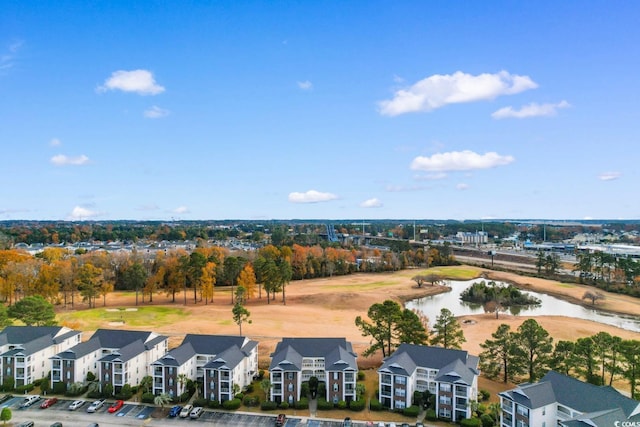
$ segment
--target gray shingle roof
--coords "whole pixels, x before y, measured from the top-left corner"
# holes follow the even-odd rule
[[[156,365],[173,366],[177,367],[182,365],[197,354],[193,348],[192,343],[187,342],[171,350],[159,359],[153,363]]]
[[[584,413],[599,411],[616,408],[622,409],[627,417],[638,411],[640,403],[621,394],[612,387],[604,386],[598,386],[580,381],[580,380],[564,375],[554,371],[550,371],[539,381],[551,383],[555,392],[558,403]]]
[[[98,360],[102,362],[105,361],[118,361],[125,362],[132,359],[137,356],[143,353],[146,349],[144,345],[141,340],[137,340],[119,349],[114,352],[103,357]]]
[[[95,339],[91,339],[87,341],[79,344],[78,344],[67,350],[63,352],[57,354],[55,357],[66,360],[76,360],[81,358],[101,348],[99,340]]]
[[[400,375],[411,375],[417,367],[420,367],[438,370],[440,375],[450,374],[455,371],[458,377],[463,378],[468,381],[478,374],[478,357],[469,355],[466,351],[453,349],[447,349],[440,347],[427,346],[402,343],[393,354],[385,359],[382,366],[379,370],[381,372],[387,372]],[[440,372],[444,368],[448,368],[446,372]]]
[[[353,351],[351,343],[344,338],[284,338],[277,345],[271,360],[270,370],[277,368],[287,370],[301,370],[303,357],[316,358],[325,358],[325,370],[329,371],[333,369],[338,370],[342,370],[350,368],[357,370],[356,359],[356,355]]]
[[[520,385],[518,388],[500,393],[500,394],[509,398],[515,402],[528,408],[533,409],[539,408],[553,403],[557,401],[552,384],[548,382],[541,382],[537,383]]]
[[[50,346],[61,342],[65,339],[80,334],[80,332],[71,330],[65,331],[65,327],[31,326],[7,326],[0,334],[0,345],[14,345],[19,346],[24,349],[23,351],[25,355],[32,354]]]
[[[189,342],[197,354],[208,355],[216,355],[231,347],[236,346],[241,349],[245,344],[246,337],[237,336],[211,335],[187,334],[183,340],[182,345]]]
[[[213,360],[207,363],[204,367],[204,369],[214,369],[227,368],[232,371],[237,365],[241,363],[246,356],[245,352],[241,351],[237,346],[232,346],[234,347],[229,348],[221,353]]]

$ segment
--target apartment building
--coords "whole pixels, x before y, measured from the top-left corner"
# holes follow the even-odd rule
[[[273,354],[269,370],[272,387],[270,393],[270,399],[279,403],[284,401],[291,404],[299,400],[302,383],[313,377],[326,384],[326,400],[333,402],[354,400],[356,396],[355,388],[358,370],[356,360],[357,356],[352,347],[351,343],[344,338],[284,338],[277,346]]]
[[[385,359],[382,366],[378,369],[379,381],[379,400],[385,406],[391,409],[403,409],[412,405],[414,391],[422,392],[427,390],[436,397],[436,412],[440,418],[447,419],[455,422],[471,416],[471,407],[470,403],[477,400],[478,380],[479,372],[478,368],[479,360],[477,356],[469,355],[466,351],[439,347],[405,344],[401,344],[393,354]]]
[[[599,386],[587,383],[554,371],[549,371],[539,382],[522,384],[514,389],[500,393],[501,413],[500,427],[583,427],[640,426],[640,402],[626,397],[610,386]]]
[[[37,379],[44,378],[49,373],[50,367],[49,358],[57,353],[80,343],[82,333],[65,327],[49,326],[7,326],[0,334],[0,385],[7,378],[13,378],[17,387],[33,383]]]

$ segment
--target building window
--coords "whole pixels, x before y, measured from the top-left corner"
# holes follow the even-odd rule
[[[339,387],[338,383],[333,383],[333,391],[336,392],[338,391]]]
[[[105,381],[106,381],[108,382],[110,378],[109,374],[107,372],[105,375]]]
[[[288,372],[287,375],[287,379],[289,380],[293,380],[293,374],[292,372]]]
[[[395,408],[400,409],[404,409],[405,407],[406,406],[404,401],[402,400],[395,400],[394,404]]]
[[[333,378],[334,380],[338,380],[339,378],[339,374],[338,372],[334,372],[333,374]]]
[[[169,378],[169,386],[173,386],[174,380],[173,382],[173,378]]]
[[[288,399],[288,401],[290,405],[293,404],[294,401],[293,396],[292,394],[289,394]]]
[[[406,383],[406,377],[402,376],[396,376],[395,380],[396,384],[403,385],[407,384]]]
[[[211,390],[215,389],[215,382],[212,380],[209,385],[210,385],[210,389],[213,389]]]
[[[173,367],[169,367],[169,374],[173,374]]]
[[[70,375],[70,371],[67,371],[66,376],[66,377],[69,381],[71,376]]]
[[[289,383],[287,387],[287,390],[290,392],[294,391],[293,390],[293,384],[291,383]]]
[[[444,392],[450,392],[451,390],[451,384],[443,383],[441,383],[440,386],[440,390]]]

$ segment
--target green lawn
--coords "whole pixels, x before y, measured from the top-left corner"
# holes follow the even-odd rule
[[[115,322],[124,322],[127,326],[142,327],[149,327],[151,328],[173,323],[178,320],[181,320],[188,315],[182,308],[162,307],[150,306],[152,307],[137,307],[137,310],[130,306],[128,309],[98,308],[58,314],[58,320],[62,323],[78,325],[79,328],[87,330],[112,327]]]

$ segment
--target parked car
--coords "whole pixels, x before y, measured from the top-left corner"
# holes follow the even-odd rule
[[[280,427],[284,426],[284,425],[286,422],[286,415],[284,414],[279,414],[276,419],[275,426]]]
[[[416,422],[416,427],[425,427],[423,423],[422,422],[418,422],[417,424]]]
[[[177,417],[180,413],[182,409],[182,406],[178,405],[176,405],[172,407],[169,412],[169,417]]]
[[[15,427],[34,427],[34,422],[30,420],[28,421],[26,421],[22,422]]]
[[[86,427],[99,427],[99,424],[97,423],[91,423]]]
[[[40,399],[40,395],[27,395],[24,399],[20,405],[21,408],[27,408]]]
[[[118,411],[124,404],[124,401],[122,400],[117,400],[109,406],[108,411],[110,413],[114,413]]]
[[[190,413],[193,408],[193,405],[188,404],[184,406],[179,414],[180,419],[181,418],[185,418],[189,417]]]
[[[40,406],[40,408],[44,409],[48,408],[58,402],[58,400],[56,397],[52,397],[45,400],[44,400]]]
[[[343,421],[342,426],[345,427],[352,427],[352,421],[350,417],[346,417]]]
[[[105,403],[105,399],[101,399],[95,401],[88,407],[86,411],[89,413],[93,413],[100,409],[104,404]]]
[[[72,411],[74,411],[81,407],[86,402],[82,400],[75,400],[69,405],[68,409]]]
[[[196,419],[199,418],[202,414],[204,410],[204,408],[202,407],[194,407],[190,413],[189,417],[192,419]]]
[[[63,427],[63,424],[60,422],[54,422],[54,423],[49,426],[51,427]]]

